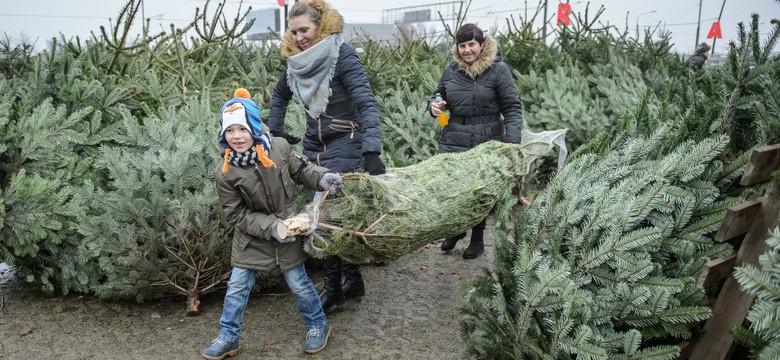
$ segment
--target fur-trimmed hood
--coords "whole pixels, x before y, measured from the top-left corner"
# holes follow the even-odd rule
[[[457,68],[473,79],[480,75],[491,66],[493,65],[499,55],[498,54],[497,42],[490,36],[486,36],[485,40],[482,47],[482,51],[478,59],[472,64],[467,64],[462,58],[459,53],[457,43],[452,48],[453,60],[456,64]]]
[[[322,0],[303,0],[308,4],[321,12],[321,16],[317,31],[317,34],[312,45],[316,44],[329,35],[336,33],[340,33],[343,31],[344,21],[342,15],[332,8],[329,4]],[[281,58],[286,59],[299,53],[302,51],[296,43],[290,30],[288,29],[283,36],[281,48]]]

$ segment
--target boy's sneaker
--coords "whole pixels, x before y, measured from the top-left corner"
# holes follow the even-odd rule
[[[304,348],[306,354],[315,354],[323,350],[327,345],[328,340],[332,333],[331,329],[327,323],[324,327],[315,329],[310,329],[306,336]]]
[[[221,339],[217,338],[213,340],[210,346],[209,346],[203,350],[201,356],[206,359],[213,360],[221,360],[227,357],[232,357],[238,354],[239,343],[237,339],[233,342],[228,342]]]

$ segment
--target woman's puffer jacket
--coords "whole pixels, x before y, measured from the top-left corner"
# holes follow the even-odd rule
[[[339,47],[339,55],[334,75],[330,84],[331,94],[325,113],[317,120],[307,114],[307,124],[303,142],[303,153],[311,161],[332,171],[340,172],[363,171],[363,153],[381,153],[381,129],[378,104],[374,96],[364,68],[355,50],[349,45],[345,43]],[[268,124],[271,132],[283,131],[287,106],[294,95],[289,86],[287,71],[285,71],[274,88],[268,118]],[[315,44],[319,42],[329,35],[342,32],[344,22],[340,14],[322,2],[311,2],[312,6],[319,7],[322,12]],[[281,49],[282,58],[286,59],[301,52],[289,31],[283,37]]]
[[[449,124],[443,128],[439,152],[458,152],[468,150],[491,139],[512,143],[519,143],[522,126],[522,108],[511,72],[497,50],[497,44],[493,38],[487,37],[484,42],[481,56],[470,66],[460,57],[456,46],[453,52],[453,59],[444,70],[436,92],[440,93],[446,102],[449,113]]]

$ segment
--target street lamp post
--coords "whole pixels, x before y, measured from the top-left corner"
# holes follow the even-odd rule
[[[656,10],[652,10],[652,11],[645,12],[638,15],[637,14],[636,21],[636,35],[638,41],[639,39],[639,18],[644,15],[651,14],[656,12]]]
[[[694,49],[698,46],[699,42],[700,26],[701,20],[701,16],[702,0],[700,0],[699,3],[699,7],[697,24],[696,35],[696,41]]]

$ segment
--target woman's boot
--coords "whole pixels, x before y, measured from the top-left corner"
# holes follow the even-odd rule
[[[342,266],[345,278],[345,281],[342,287],[343,293],[346,299],[358,298],[362,297],[365,293],[364,281],[363,281],[359,265],[344,261]]]
[[[324,284],[322,290],[319,295],[322,305],[323,311],[327,313],[334,308],[344,304],[345,300],[344,294],[342,290],[342,260],[337,256],[328,256],[323,259],[324,273]]]
[[[484,249],[483,239],[484,237],[484,231],[486,223],[486,219],[484,219],[472,229],[471,240],[469,245],[463,254],[463,259],[473,259],[479,257],[483,253]]]
[[[441,245],[441,250],[446,252],[452,250],[456,245],[459,240],[464,238],[466,235],[466,233],[462,233],[453,237],[449,237],[444,240]]]

